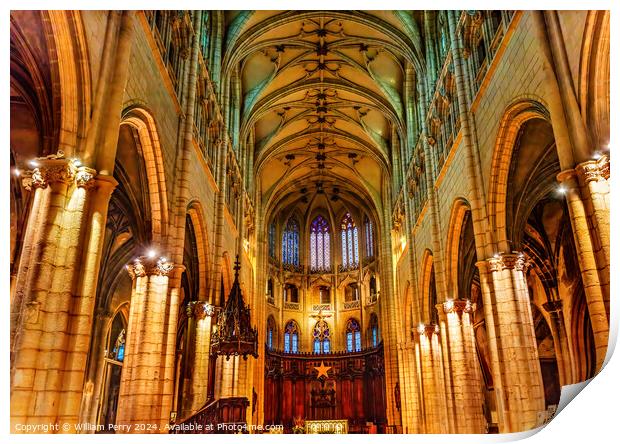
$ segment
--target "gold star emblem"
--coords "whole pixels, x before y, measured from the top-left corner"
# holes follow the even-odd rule
[[[317,379],[324,375],[325,379],[329,377],[328,372],[332,367],[326,366],[324,365],[323,361],[321,361],[321,365],[317,367],[314,367],[317,372],[318,372]]]

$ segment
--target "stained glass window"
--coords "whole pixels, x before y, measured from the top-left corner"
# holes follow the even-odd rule
[[[321,319],[315,325],[313,329],[314,345],[313,349],[314,353],[330,353],[330,330],[329,326],[325,320]]]
[[[269,252],[269,256],[273,258],[275,258],[276,251],[275,246],[276,229],[274,223],[270,223],[268,232]]]
[[[288,221],[282,235],[282,261],[284,264],[299,265],[299,225],[297,221],[293,216]]]
[[[274,318],[270,315],[267,321],[267,333],[266,344],[268,349],[272,349],[273,347],[275,331],[276,327]]]
[[[113,353],[113,357],[116,361],[123,362],[124,358],[125,346],[125,330],[123,329],[118,336],[115,342]]]
[[[310,236],[310,263],[312,271],[329,271],[331,262],[330,255],[330,240],[329,225],[327,221],[324,217],[319,215],[312,222]]]
[[[344,216],[341,222],[342,252],[342,263],[344,267],[355,267],[359,264],[358,241],[358,229],[349,212],[347,212]]]
[[[365,227],[366,252],[366,257],[374,257],[374,251],[373,226],[371,221],[366,216],[364,225]]]
[[[359,324],[357,320],[353,319],[349,319],[347,323],[346,334],[347,352],[356,352],[361,351],[361,333]]]
[[[379,343],[379,337],[378,320],[376,314],[372,313],[370,319],[370,337],[372,345],[372,347],[377,347]]]
[[[297,324],[291,320],[286,325],[284,331],[284,353],[298,353],[298,340],[299,330]]]

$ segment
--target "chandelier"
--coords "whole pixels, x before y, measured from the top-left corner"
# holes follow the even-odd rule
[[[245,305],[239,282],[239,272],[240,268],[239,257],[237,254],[234,268],[235,272],[235,279],[224,309],[218,315],[216,327],[211,336],[211,354],[214,355],[226,356],[227,361],[232,356],[242,356],[245,360],[249,354],[254,357],[258,357],[257,329],[251,326],[251,317],[249,307]]]

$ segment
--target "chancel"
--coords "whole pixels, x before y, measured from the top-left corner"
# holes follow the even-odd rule
[[[92,433],[506,433],[530,430],[552,419],[563,387],[595,377],[604,362],[608,344],[610,292],[609,167],[610,102],[609,11],[337,11],[69,11],[11,11],[10,34],[10,236],[10,346],[11,432]]]

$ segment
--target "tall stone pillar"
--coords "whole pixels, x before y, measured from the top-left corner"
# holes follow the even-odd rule
[[[558,369],[560,384],[561,386],[578,382],[573,379],[573,373],[571,367],[571,362],[570,349],[568,341],[562,309],[562,300],[553,300],[543,304],[543,307],[550,317],[550,328],[554,342],[554,346]]]
[[[446,399],[446,389],[444,375],[441,339],[439,333],[439,326],[435,324],[429,324],[425,325],[421,324],[418,328],[419,340],[419,362],[422,396],[424,403],[424,411],[425,433],[450,433],[447,404]]]
[[[609,158],[603,155],[600,159],[581,163],[576,168],[562,171],[557,178],[565,190],[574,238],[593,332],[596,352],[596,371],[600,370],[606,356],[609,332],[610,267],[609,210]]]
[[[538,413],[545,410],[544,392],[531,311],[530,301],[525,274],[525,259],[523,254],[499,254],[478,263],[484,300],[485,315],[493,376],[497,401],[500,433],[518,432],[531,429],[537,426]]]
[[[421,404],[420,381],[419,361],[418,357],[419,353],[418,341],[409,340],[399,346],[399,352],[400,372],[399,379],[400,383],[399,388],[401,401],[399,405],[401,411],[402,425],[402,432],[416,434],[423,433],[424,422],[423,421],[423,412]]]
[[[170,312],[177,310],[177,305],[172,302],[172,294],[169,290],[169,275],[176,268],[179,275],[183,271],[164,258],[154,258],[140,257],[126,267],[133,281],[125,356],[118,402],[117,425],[132,426],[130,432],[141,433],[156,433],[164,431],[164,427],[169,421],[172,393],[166,393],[164,389],[168,378],[174,379],[174,368],[168,369],[167,364],[170,360],[167,355],[174,352],[174,348],[166,351],[170,327],[168,317]],[[136,424],[144,425],[144,429],[136,428]]]
[[[209,374],[210,345],[212,322],[212,317],[214,313],[214,307],[206,302],[202,301],[192,303],[188,309],[195,321],[193,360],[191,365],[192,371],[192,376],[190,393],[191,401],[191,409],[192,413],[205,406],[207,401]]]
[[[486,420],[484,414],[484,400],[480,382],[481,375],[475,347],[474,332],[471,313],[475,310],[470,301],[458,300],[449,300],[436,306],[438,311],[441,336],[445,342],[443,347],[444,359],[450,366],[449,378],[452,382],[452,402],[454,410],[455,433],[486,433]]]
[[[596,154],[601,147],[594,147],[582,116],[573,82],[564,39],[557,11],[542,11],[533,13],[543,52],[548,86],[550,93],[549,101],[552,124],[562,171],[557,178],[565,189],[574,237],[595,340],[596,356],[596,371],[600,370],[606,356],[609,331],[609,192],[609,157]]]
[[[88,208],[95,189],[94,170],[79,166],[60,152],[57,155],[36,159],[37,167],[23,179],[25,187],[35,193],[20,264],[15,281],[15,296],[11,309],[11,424],[40,424],[66,422],[71,425],[77,422],[82,394],[94,299],[81,293],[82,248],[87,231]],[[55,430],[59,432],[75,432],[75,428],[70,426],[69,430]]]

